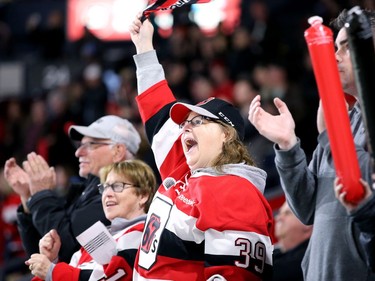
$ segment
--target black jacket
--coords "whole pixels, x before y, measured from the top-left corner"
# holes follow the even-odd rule
[[[303,258],[309,242],[309,238],[294,248],[290,250],[283,253],[279,248],[275,249],[273,253],[273,277],[272,281],[303,281],[303,275],[302,271],[301,264]]]
[[[38,192],[31,197],[27,204],[31,214],[26,214],[21,205],[18,209],[17,217],[19,230],[23,244],[28,255],[39,252],[39,241],[46,233],[52,229],[56,229],[61,239],[62,244],[59,254],[59,260],[69,263],[70,259],[74,252],[78,250],[80,246],[75,237],[99,220],[106,225],[111,224],[105,217],[101,201],[101,196],[98,191],[99,178],[94,176],[89,175],[88,179],[82,184],[75,184],[70,187],[66,197],[62,197],[52,190],[46,190]]]

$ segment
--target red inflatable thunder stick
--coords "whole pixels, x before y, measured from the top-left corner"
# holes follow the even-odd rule
[[[315,16],[308,19],[310,26],[305,32],[304,36],[307,43],[310,56],[319,93],[323,108],[325,121],[333,159],[337,176],[340,178],[343,185],[343,191],[347,192],[346,200],[354,203],[358,202],[364,195],[364,191],[359,181],[361,176],[352,133],[343,91],[340,80],[337,63],[336,62],[332,31],[327,27],[322,24],[323,21],[321,17]]]

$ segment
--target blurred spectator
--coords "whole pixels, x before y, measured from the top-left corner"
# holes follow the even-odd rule
[[[109,113],[115,114],[132,121],[134,125],[136,123],[141,124],[139,113],[135,99],[137,95],[136,87],[135,72],[132,67],[126,67],[121,70],[119,74],[120,80],[120,86],[118,91],[115,95],[115,100],[111,100],[108,106],[108,110],[112,110]]]
[[[65,48],[65,36],[64,17],[63,13],[59,10],[51,10],[48,15],[45,25],[43,25],[42,18],[40,14],[35,13],[31,14],[26,23],[26,30],[28,34],[30,41],[38,48],[38,52],[43,59],[49,60],[53,60],[62,58],[64,54]]]
[[[18,194],[14,193],[11,188],[4,179],[3,168],[0,168],[0,223],[1,229],[0,236],[0,280],[17,280],[21,277],[29,272],[27,266],[23,263],[26,261],[27,257],[22,245],[21,239],[17,227],[17,208],[21,202]]]
[[[166,76],[167,79],[172,90],[176,95],[179,99],[189,99],[190,94],[188,88],[188,69],[186,64],[182,61],[174,61],[174,60],[167,63]]]
[[[4,22],[0,20],[0,58],[4,59],[9,58],[10,55],[12,51],[12,35],[11,30],[7,23]]]
[[[233,103],[239,110],[245,122],[245,143],[252,137],[256,135],[259,135],[257,131],[251,123],[247,120],[249,106],[254,97],[259,93],[257,88],[248,75],[242,74],[244,75],[239,76],[234,83],[232,95],[233,97]]]
[[[70,184],[74,183],[78,183],[77,184],[81,182],[81,178],[74,174],[74,169],[72,169],[72,167],[65,165],[58,165],[54,167],[56,175],[56,184],[55,189],[57,193],[61,196],[63,196],[67,195]]]
[[[243,24],[249,32],[250,37],[252,42],[251,46],[253,53],[264,59],[278,59],[284,55],[285,53],[284,47],[281,38],[281,31],[279,26],[272,16],[270,14],[269,8],[266,1],[262,0],[254,0],[249,3],[247,22],[246,20]]]
[[[233,99],[233,102],[240,111],[241,115],[243,116],[246,121],[247,119],[249,106],[254,97],[258,94],[258,90],[254,84],[249,76],[250,75],[242,74],[241,76],[237,77],[236,81],[234,82],[232,95]]]
[[[375,10],[375,2],[372,0],[363,0],[363,4],[362,4],[364,8],[368,9]]]
[[[83,79],[84,89],[82,97],[82,110],[83,124],[87,125],[93,122],[102,116],[106,115],[106,107],[108,99],[108,90],[105,85],[102,78],[102,67],[97,63],[91,63],[84,68],[83,75]]]
[[[229,76],[228,70],[227,68],[222,61],[218,60],[216,60],[211,63],[209,67],[210,71],[210,77],[213,82],[214,91],[213,95],[218,98],[220,98],[232,103],[233,101],[232,90],[233,92],[233,82]]]
[[[67,105],[69,113],[70,117],[71,115],[71,120],[76,124],[82,124],[82,110],[83,112],[82,103],[82,98],[84,90],[84,86],[81,80],[81,79],[76,78],[78,79],[75,79],[68,85],[66,93],[67,95]]]
[[[81,59],[82,60],[87,63],[91,63],[99,60],[100,62],[102,55],[104,46],[103,42],[92,33],[89,28],[85,26],[84,29],[84,33],[81,39],[73,43],[73,52],[77,58]]]
[[[287,202],[285,202],[280,208],[278,213],[275,217],[275,237],[279,240],[275,248],[273,256],[274,260],[273,265],[274,272],[272,281],[303,281],[301,263],[309,241],[312,231],[312,226],[305,225],[294,215]]]
[[[231,78],[234,78],[241,73],[246,72],[252,72],[255,65],[258,60],[256,53],[254,53],[252,46],[253,43],[250,35],[249,30],[244,27],[238,27],[234,32],[231,37],[230,52],[227,54],[228,58],[228,66]]]
[[[234,82],[233,93],[233,101],[234,103],[240,111],[245,123],[245,141],[252,156],[258,167],[267,171],[267,176],[266,183],[267,189],[274,187],[279,186],[279,177],[274,162],[274,158],[275,154],[273,148],[273,144],[265,138],[261,136],[251,123],[247,120],[249,106],[254,97],[259,93],[256,86],[248,75],[242,75]],[[272,104],[269,104],[273,111],[274,108]]]
[[[315,119],[318,102],[311,102],[315,100],[307,95],[311,92],[304,93],[301,89],[301,84],[294,83],[288,76],[287,68],[282,64],[278,62],[270,62],[268,63],[258,64],[255,68],[253,74],[254,80],[258,85],[260,89],[260,94],[262,98],[262,102],[274,112],[273,99],[277,97],[288,103],[288,107],[291,112],[296,124],[296,131],[302,141],[302,145],[308,158],[310,158],[316,145],[316,141],[317,131],[313,129],[306,130],[306,123],[315,125]],[[318,97],[316,92],[314,92],[316,95],[315,99]],[[313,90],[317,88],[314,86]]]
[[[213,96],[214,94],[214,88],[211,80],[208,78],[202,75],[196,74],[198,75],[193,76],[190,81],[190,90],[192,101],[193,103],[197,103],[208,98]]]
[[[71,117],[68,110],[67,97],[68,95],[65,88],[60,88],[50,91],[47,95],[47,123],[48,131],[46,135],[46,141],[44,151],[47,150],[47,155],[43,155],[51,166],[55,166],[58,164],[70,165],[72,167],[77,167],[77,160],[74,154],[75,150],[68,135],[68,129],[71,124]]]
[[[6,159],[12,156],[18,159],[22,159],[23,134],[22,136],[24,121],[23,106],[21,101],[15,98],[5,101],[2,105],[3,107],[1,111],[4,115],[0,118],[0,149],[1,161],[4,163]]]
[[[45,150],[46,144],[43,142],[45,141],[44,137],[47,130],[47,110],[45,101],[42,99],[36,99],[31,102],[30,108],[30,112],[28,116],[25,121],[25,126],[23,134],[24,139],[28,141],[23,143],[23,154],[25,155],[33,151],[37,151],[37,153],[42,153],[45,157],[46,153]]]

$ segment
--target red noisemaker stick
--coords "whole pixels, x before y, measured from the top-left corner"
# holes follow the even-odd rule
[[[336,62],[332,31],[327,27],[322,24],[323,21],[321,17],[315,16],[308,19],[308,21],[311,26],[306,30],[304,35],[307,43],[320,98],[322,102],[326,126],[336,173],[336,175],[340,178],[343,185],[343,189],[346,193],[346,200],[354,203],[359,201],[364,196],[364,191],[359,181],[361,174],[355,149],[353,137],[350,126],[350,122],[338,70],[338,67]]]

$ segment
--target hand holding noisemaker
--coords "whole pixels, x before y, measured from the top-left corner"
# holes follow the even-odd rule
[[[311,27],[306,30],[304,35],[307,43],[317,85],[324,112],[324,116],[333,159],[337,176],[340,178],[344,187],[343,190],[347,193],[346,200],[350,202],[357,202],[364,196],[364,191],[359,180],[361,176],[354,144],[353,136],[350,127],[350,123],[336,61],[333,40],[332,31],[327,27],[322,24],[322,18],[314,16],[308,20]]]

